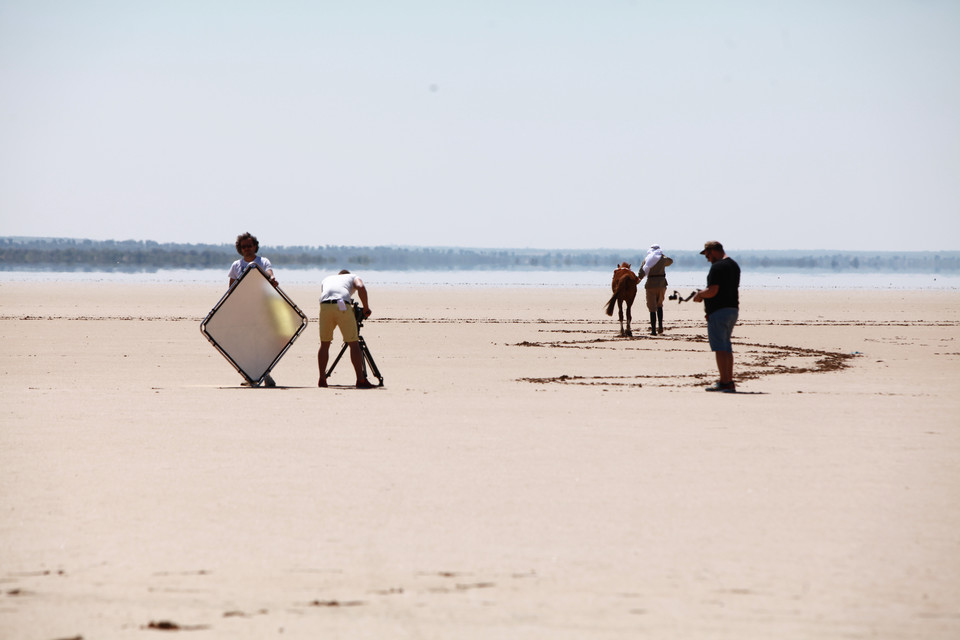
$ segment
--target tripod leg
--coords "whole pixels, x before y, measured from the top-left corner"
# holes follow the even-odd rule
[[[368,362],[373,373],[379,382],[379,386],[383,386],[383,378],[374,360],[370,351],[362,337],[359,340],[364,362],[364,375],[366,375],[366,363]]]
[[[341,348],[337,356],[325,374],[326,377],[329,377],[349,346],[345,342]]]

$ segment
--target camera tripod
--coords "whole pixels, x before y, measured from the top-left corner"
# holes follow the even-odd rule
[[[357,322],[358,332],[358,341],[361,354],[361,370],[364,377],[367,375],[367,364],[369,363],[370,369],[373,374],[378,380],[380,386],[384,386],[384,380],[360,331],[362,327],[364,318],[362,308],[357,302],[353,302],[354,314]],[[329,377],[349,347],[348,343],[344,343],[341,348],[338,354],[326,372],[324,376]]]

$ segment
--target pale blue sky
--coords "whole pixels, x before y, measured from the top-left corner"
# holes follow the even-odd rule
[[[0,234],[222,243],[249,229],[268,245],[331,244],[565,248],[642,248],[655,241],[674,249],[694,249],[712,237],[739,249],[960,250],[960,2],[953,0],[678,2],[636,0],[432,2],[382,1],[0,0]]]

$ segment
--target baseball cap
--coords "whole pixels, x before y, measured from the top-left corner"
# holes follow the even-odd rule
[[[709,250],[714,250],[723,251],[723,246],[720,242],[716,241],[709,241],[704,244],[704,249],[700,253],[701,255],[705,254]]]

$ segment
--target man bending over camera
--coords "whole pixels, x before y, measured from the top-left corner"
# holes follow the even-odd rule
[[[371,315],[366,288],[361,278],[352,274],[347,270],[342,270],[338,274],[325,277],[321,284],[320,311],[319,321],[320,343],[318,354],[319,379],[318,387],[327,387],[326,368],[335,327],[339,327],[344,342],[349,346],[350,358],[356,373],[356,388],[369,389],[374,387],[363,374],[362,354],[359,343],[359,330],[352,305],[352,295],[356,291],[363,306],[363,317],[367,318]]]

